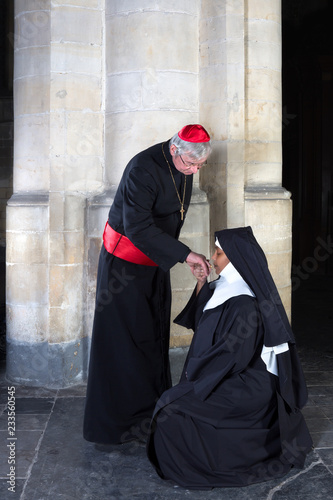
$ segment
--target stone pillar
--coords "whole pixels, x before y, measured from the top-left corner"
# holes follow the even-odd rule
[[[246,36],[245,40],[246,54],[246,119],[245,180],[245,225],[251,225],[256,236],[265,251],[270,269],[275,281],[289,317],[291,313],[291,280],[290,276],[292,244],[292,209],[291,194],[282,187],[282,100],[281,69],[281,0],[270,0],[263,2],[248,2],[246,14]]]
[[[227,0],[220,2],[205,0],[202,4],[200,31],[200,116],[211,126],[214,142],[214,153],[210,168],[202,171],[201,186],[207,193],[211,208],[211,237],[215,230],[224,228],[251,225],[258,240],[266,253],[271,271],[277,284],[285,306],[290,316],[291,216],[290,193],[286,192],[281,185],[282,172],[281,111],[282,106],[281,91],[281,0],[270,0],[251,2]]]
[[[244,191],[245,119],[245,89],[244,84],[245,74],[244,17],[244,1],[225,0],[220,2],[205,0],[202,4],[202,8],[200,24],[200,115],[203,121],[208,121],[212,131],[214,151],[208,169],[202,171],[201,184],[208,196],[211,209],[210,227],[212,238],[215,231],[219,229],[244,225]]]
[[[106,45],[105,49],[106,67],[105,158],[106,166],[105,171],[106,191],[102,195],[89,200],[88,220],[92,217],[98,221],[99,229],[101,235],[112,198],[127,162],[139,151],[155,143],[168,139],[185,124],[199,122],[198,91],[198,49],[199,35],[198,31],[199,1],[189,2],[161,1],[150,4],[141,1],[125,2],[117,2],[106,0]],[[206,195],[198,189],[199,179],[197,175],[190,209],[180,239],[197,251],[208,250],[208,228],[209,210]],[[188,266],[179,264],[172,271],[173,300],[172,317],[178,314],[194,285],[193,278]],[[91,301],[93,296],[99,245],[96,228],[89,225],[89,250],[90,272],[88,278]],[[179,345],[185,340],[180,338],[176,328],[172,325],[171,336],[171,345]],[[87,322],[87,332],[92,322],[91,314]],[[194,238],[190,233],[195,227],[198,222]]]
[[[169,138],[186,123],[197,123],[199,118],[198,97],[198,1],[188,2],[180,2],[165,0],[149,3],[138,0],[130,2],[116,2],[112,0],[106,0],[106,179],[108,185],[117,185],[128,160],[141,150],[155,143]]]
[[[100,0],[78,1],[72,6],[61,0],[19,0],[15,3],[14,124],[14,193],[8,204],[7,215],[7,378],[13,382],[39,386],[63,387],[80,382],[84,376],[88,347],[83,328],[86,277],[85,252],[85,209],[87,196],[102,187],[104,114],[103,109],[103,67],[102,62],[103,18]]]

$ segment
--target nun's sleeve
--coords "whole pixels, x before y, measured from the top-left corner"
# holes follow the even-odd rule
[[[188,360],[187,371],[187,377],[189,381],[193,382],[194,392],[201,400],[205,400],[214,389],[227,377],[243,371],[247,368],[252,359],[258,354],[262,347],[263,332],[259,325],[258,312],[255,299],[245,296],[241,296],[230,300],[226,306],[225,310],[221,317],[220,321],[215,330],[215,336],[216,342],[208,349],[203,353],[198,356],[193,356]],[[201,338],[212,337],[213,332],[202,332]]]
[[[205,305],[210,298],[212,294],[212,290],[209,288],[209,284],[206,282],[199,292],[200,293],[196,294],[196,287],[194,290],[186,306],[178,315],[174,320],[174,323],[184,327],[188,329],[195,331],[199,320],[202,314],[203,309]]]

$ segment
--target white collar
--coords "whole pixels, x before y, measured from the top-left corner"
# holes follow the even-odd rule
[[[236,296],[243,295],[255,296],[253,292],[235,268],[230,261],[225,268],[220,272],[219,279],[211,283],[210,286],[215,288],[212,296],[206,304],[203,310],[211,309],[216,307],[222,304],[231,298]]]

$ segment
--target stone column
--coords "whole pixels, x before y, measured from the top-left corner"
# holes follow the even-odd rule
[[[15,28],[14,45],[15,49],[14,74],[14,193],[7,205],[6,263],[7,343],[7,376],[10,381],[29,384],[36,378],[43,384],[48,363],[47,358],[49,305],[48,272],[48,222],[50,171],[49,155],[50,99],[49,89],[50,73],[50,5],[44,1],[43,10],[36,11],[35,2],[20,2],[15,4]]]
[[[212,236],[214,232],[219,229],[244,225],[244,165],[245,143],[244,139],[245,129],[245,89],[244,85],[245,73],[244,20],[244,2],[229,0],[218,2],[211,0],[204,0],[202,4],[202,9],[200,25],[200,113],[203,120],[207,120],[212,130],[214,151],[209,168],[202,172],[201,180],[203,189],[207,192],[211,209],[210,227]]]
[[[88,287],[90,312],[86,324],[87,333],[91,330],[97,263],[103,229],[115,191],[127,162],[138,152],[155,143],[168,139],[185,124],[199,122],[198,93],[198,17],[199,2],[179,2],[167,0],[151,3],[139,1],[127,2],[117,2],[106,0],[106,39],[105,56],[106,60],[105,161],[105,192],[89,199],[87,212],[88,228],[88,258],[89,262]],[[190,209],[180,239],[197,251],[208,253],[208,229],[209,209],[206,196],[198,187],[199,178],[197,176]],[[194,284],[192,275],[187,265],[178,264],[172,270],[173,301],[172,318],[178,313],[189,296]],[[171,336],[171,346],[188,342],[188,333],[182,334],[172,325]]]
[[[251,225],[268,258],[269,265],[287,310],[290,315],[291,215],[290,193],[284,190],[281,184],[282,171],[281,112],[281,0],[270,0],[251,2],[227,0],[219,2],[204,0],[202,4],[200,31],[200,115],[211,127],[214,143],[214,153],[210,167],[201,174],[201,186],[207,193],[211,208],[211,236],[216,229],[246,225]]]
[[[246,57],[246,109],[245,124],[246,128],[245,161],[245,224],[251,226],[267,257],[268,263],[289,317],[291,313],[291,280],[290,276],[292,244],[292,209],[291,194],[282,187],[282,100],[281,69],[281,0],[270,0],[263,2],[247,2],[245,36]]]
[[[84,320],[85,254],[84,236],[86,199],[90,192],[102,188],[104,119],[103,110],[103,68],[102,63],[103,13],[100,0],[81,0],[70,6],[65,0],[17,0],[15,6],[14,133],[14,193],[8,204],[7,213],[7,378],[13,382],[39,386],[63,387],[80,382],[84,375],[88,348],[83,329]]]
[[[186,123],[197,123],[199,118],[198,95],[198,1],[188,2],[181,2],[174,0],[161,0],[157,2],[144,2],[140,0],[125,2],[106,0],[106,180],[109,185],[117,185],[129,159],[141,150],[155,143],[169,138]]]

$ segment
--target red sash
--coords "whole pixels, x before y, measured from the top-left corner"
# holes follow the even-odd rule
[[[132,263],[137,264],[151,266],[156,266],[158,265],[154,262],[135,246],[126,236],[122,235],[114,230],[107,222],[104,229],[103,238],[103,242],[106,250],[110,253],[122,259]]]

